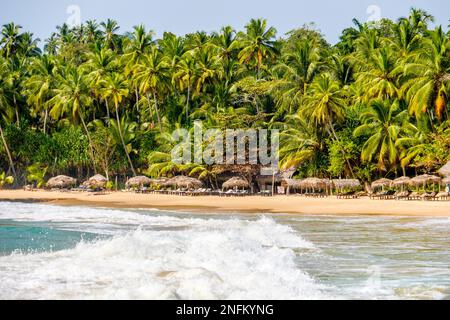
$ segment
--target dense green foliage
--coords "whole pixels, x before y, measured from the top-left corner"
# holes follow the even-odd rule
[[[43,53],[38,47],[38,40],[12,23],[3,26],[0,42],[0,170],[16,176],[16,181],[42,183],[42,175],[64,173],[84,177],[97,172],[113,177],[143,173],[155,176],[183,173],[210,180],[219,172],[213,165],[176,165],[170,161],[170,150],[175,144],[171,136],[173,130],[183,127],[192,129],[195,120],[203,120],[203,128],[281,128],[280,166],[284,168],[297,167],[297,174],[330,177],[357,177],[366,181],[381,176],[433,171],[450,159],[449,99],[450,95],[450,37],[441,26],[431,29],[432,17],[422,10],[412,9],[407,18],[362,24],[354,20],[354,26],[344,30],[339,42],[334,46],[327,43],[319,31],[308,25],[292,31],[282,38],[277,38],[275,28],[268,26],[266,20],[251,20],[240,33],[227,26],[216,33],[197,32],[180,37],[168,32],[158,40],[140,24],[130,33],[120,34],[118,24],[112,19],[99,24],[93,20],[73,29],[64,24],[46,41]]]

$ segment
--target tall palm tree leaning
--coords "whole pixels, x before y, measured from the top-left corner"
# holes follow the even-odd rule
[[[123,99],[127,97],[129,93],[128,84],[121,73],[112,73],[106,80],[104,84],[103,94],[105,101],[110,100],[114,103],[116,118],[120,136],[121,142],[128,160],[129,164],[134,176],[136,176],[136,172],[133,165],[125,143],[123,135],[119,113],[119,105],[122,103]]]

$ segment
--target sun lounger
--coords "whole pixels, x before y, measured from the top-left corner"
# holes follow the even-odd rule
[[[410,200],[420,200],[421,198],[421,193],[417,192],[412,192],[408,197],[407,199]]]
[[[436,192],[432,192],[430,193],[426,193],[421,196],[422,199],[425,200],[429,201],[434,199],[436,195]]]
[[[408,191],[402,191],[395,195],[395,200],[402,200],[407,199],[410,194]]]
[[[440,200],[450,200],[450,194],[447,192],[439,192],[435,197],[434,199],[439,201]]]

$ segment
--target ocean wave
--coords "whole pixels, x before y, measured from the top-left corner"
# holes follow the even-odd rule
[[[0,258],[0,299],[308,299],[331,298],[323,292],[324,287],[296,265],[295,258],[299,251],[307,252],[315,249],[314,244],[305,240],[289,226],[283,225],[268,217],[260,217],[255,220],[227,219],[183,218],[165,215],[154,216],[130,211],[38,205],[17,204],[13,210],[5,211],[6,204],[0,204],[0,219],[42,220],[68,224],[77,223],[86,230],[105,228],[105,224],[127,225],[128,230],[119,228],[112,238],[78,243],[75,248],[54,252],[32,253],[16,253]]]

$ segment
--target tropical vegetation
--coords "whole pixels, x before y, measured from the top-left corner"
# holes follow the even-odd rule
[[[395,21],[384,19],[378,22],[362,23],[354,19],[352,26],[344,30],[337,44],[329,44],[314,25],[305,25],[282,36],[263,19],[252,19],[241,32],[227,26],[214,33],[198,32],[180,36],[166,31],[159,40],[141,24],[122,34],[116,21],[99,22],[92,20],[73,28],[63,23],[40,47],[41,41],[12,22],[2,27],[0,42],[0,170],[5,172],[1,181],[41,185],[45,175],[68,174],[82,179],[96,173],[122,181],[133,175],[168,176],[178,174],[192,175],[211,182],[224,169],[210,164],[175,164],[169,155],[175,143],[171,132],[183,128],[193,130],[196,120],[203,120],[203,129],[246,128],[280,129],[280,169],[296,168],[297,176],[352,177],[368,181],[381,177],[434,171],[450,159],[450,33],[441,26],[433,26],[433,17],[421,9],[411,9],[410,14]]]

